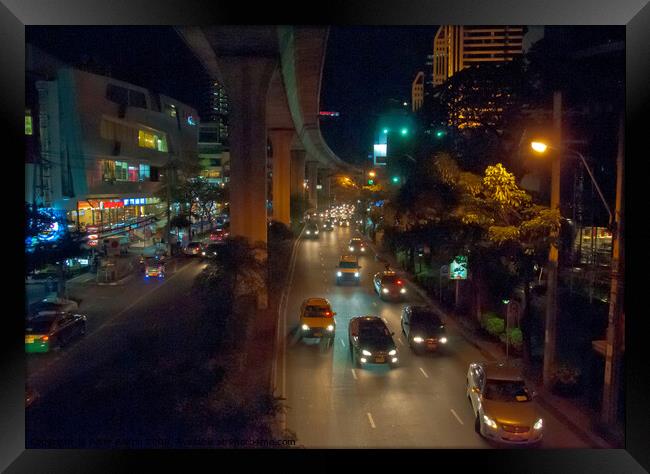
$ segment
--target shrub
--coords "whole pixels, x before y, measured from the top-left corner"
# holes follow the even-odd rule
[[[487,332],[492,335],[497,336],[504,332],[505,328],[505,322],[503,319],[496,317],[492,317],[487,320],[486,329]]]
[[[509,328],[507,332],[508,334],[508,341],[511,347],[513,347],[516,349],[520,349],[522,345],[523,341],[522,333],[519,328]],[[501,341],[505,344],[506,342],[506,333],[504,332],[499,336]]]
[[[486,312],[482,314],[480,322],[481,322],[481,327],[486,330],[487,330],[488,320],[490,319],[499,318],[498,314],[494,312]]]

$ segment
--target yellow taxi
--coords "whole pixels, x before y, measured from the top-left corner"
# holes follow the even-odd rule
[[[309,298],[304,300],[301,306],[300,313],[299,330],[300,338],[328,338],[333,341],[335,334],[336,324],[334,318],[336,314],[332,309],[328,300],[323,298]]]

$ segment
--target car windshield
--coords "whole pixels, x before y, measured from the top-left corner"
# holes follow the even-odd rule
[[[506,402],[527,402],[531,400],[530,396],[524,382],[522,381],[496,380],[487,379],[484,394],[485,399],[490,400]]]
[[[54,320],[54,318],[44,318],[46,319],[39,318],[29,322],[26,328],[26,332],[39,334],[44,333],[49,333],[51,327]]]
[[[362,341],[366,341],[370,340],[377,341],[388,341],[391,335],[387,328],[383,325],[378,323],[361,323],[359,329],[360,333],[359,336]]]
[[[308,305],[305,309],[305,317],[325,317],[331,315],[331,311],[328,307],[320,306],[314,306]]]
[[[350,241],[350,245],[357,245],[361,244],[361,240],[359,239],[353,239]]]
[[[398,279],[396,275],[386,275],[382,276],[382,284],[396,284]]]
[[[414,312],[411,318],[411,324],[418,327],[428,331],[436,331],[442,329],[441,327],[443,324],[439,317],[435,313],[431,312]]]
[[[339,265],[340,268],[358,268],[358,264],[356,262],[342,261],[341,261]]]

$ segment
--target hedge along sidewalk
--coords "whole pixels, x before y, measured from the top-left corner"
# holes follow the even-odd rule
[[[608,442],[596,433],[593,428],[594,413],[590,410],[553,394],[540,384],[535,382],[534,386],[537,393],[536,401],[544,408],[569,427],[577,436],[590,445],[600,448],[623,447],[614,442]],[[443,308],[434,300],[416,283],[412,273],[402,270],[396,270],[400,276],[408,276],[412,287],[428,304],[444,317],[445,323],[454,328],[489,361],[502,360],[506,358],[505,349],[502,343],[488,340],[481,334],[476,326],[471,326],[466,322],[467,318]],[[387,252],[381,252],[373,242],[364,235],[364,239],[375,254],[385,260],[395,269],[400,268],[399,264],[395,256]]]

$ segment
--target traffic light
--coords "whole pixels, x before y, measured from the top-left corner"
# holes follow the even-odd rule
[[[392,177],[392,181],[394,184],[398,184],[400,182],[400,178],[398,176],[394,176]]]
[[[407,135],[408,131],[408,129],[406,128],[402,128],[401,131],[401,135],[403,136]]]
[[[368,179],[368,185],[374,185],[374,179]]]
[[[436,138],[440,138],[439,139],[444,137],[446,133],[444,130],[438,129],[435,133]]]

